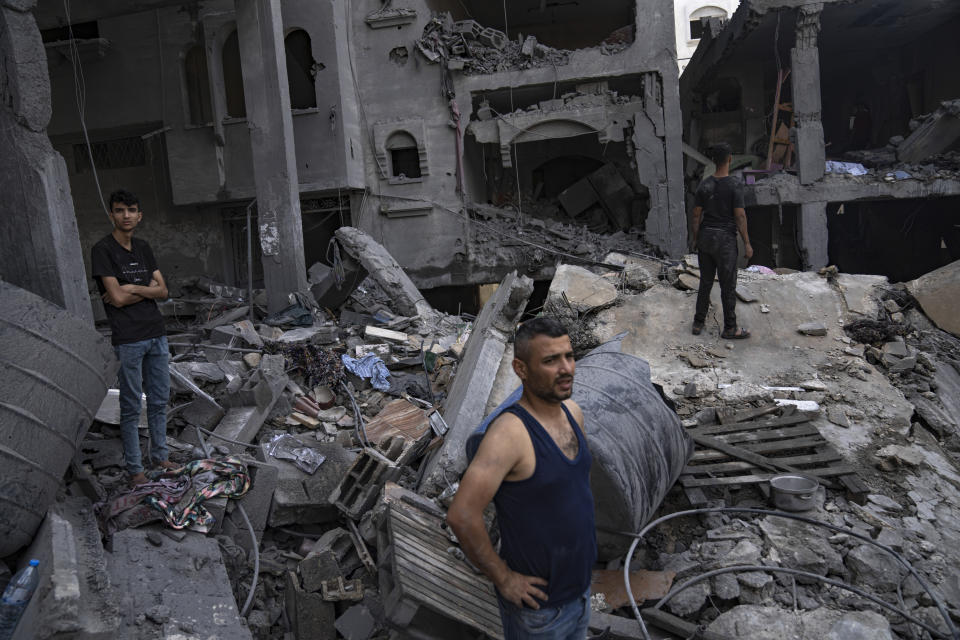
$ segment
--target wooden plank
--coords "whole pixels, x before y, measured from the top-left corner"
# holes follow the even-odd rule
[[[696,507],[706,504],[708,500],[705,493],[701,488],[693,487],[684,487],[684,492],[691,506]]]
[[[735,485],[740,484],[753,484],[767,481],[772,477],[780,474],[779,473],[763,473],[740,476],[735,476],[719,478],[705,478],[701,479],[683,475],[680,478],[681,485],[686,488]],[[826,486],[826,476],[841,476],[856,472],[852,467],[845,465],[829,468],[804,470],[800,473],[817,477],[824,486]]]
[[[733,433],[716,436],[711,435],[702,437],[709,437],[725,443],[732,444],[744,442],[757,442],[792,438],[816,435],[820,435],[819,431],[813,426],[809,424],[803,424],[801,425],[792,427]],[[699,437],[699,434],[693,437]]]
[[[787,441],[779,441],[755,443],[745,443],[739,446],[744,449],[757,453],[785,451],[798,449],[823,448],[827,443],[819,434],[813,437],[798,438]],[[729,458],[725,453],[714,450],[698,449],[690,459],[697,462]]]
[[[450,618],[486,633],[503,638],[495,632],[501,630],[501,624],[499,610],[496,606],[495,599],[490,603],[482,601],[478,602],[465,598],[451,598],[434,584],[429,577],[417,576],[412,574],[407,577],[404,587],[401,587],[404,599],[412,598],[419,601],[422,606],[426,606],[444,617]],[[404,564],[403,568],[398,565],[398,569],[408,569],[410,565]],[[410,586],[416,586],[416,591],[410,591]],[[491,604],[484,608],[482,604]]]
[[[688,429],[687,432],[691,434],[714,435],[725,433],[762,429],[773,427],[777,427],[788,426],[805,422],[809,422],[811,416],[800,414],[787,416],[764,420],[755,420],[743,422],[734,422],[726,424],[716,425],[710,425]]]
[[[768,406],[759,408],[754,408],[738,411],[728,408],[721,408],[717,410],[717,415],[721,425],[748,422],[777,411],[780,407],[776,403]]]
[[[404,552],[416,560],[410,560],[415,563],[415,571],[444,580],[448,584],[468,594],[472,597],[494,597],[492,587],[488,588],[474,576],[457,575],[456,571],[440,562],[429,554],[421,553],[418,548],[406,541],[395,540],[395,553]],[[399,561],[407,561],[408,555],[397,556]],[[405,576],[399,576],[398,580],[402,582]]]
[[[695,637],[704,640],[734,640],[726,636],[706,630],[702,630],[696,625],[670,614],[663,610],[650,607],[642,610],[641,615],[646,623],[683,638],[691,638]]]
[[[693,436],[694,441],[698,444],[719,450],[732,456],[751,463],[761,468],[777,471],[784,471],[796,473],[801,473],[801,471],[790,465],[782,463],[774,459],[765,457],[756,453],[731,445],[711,436],[704,436]],[[836,486],[828,481],[823,481],[824,485],[831,488]]]
[[[719,473],[748,470],[754,467],[751,463],[739,461],[710,464],[692,465],[686,465],[683,473],[688,474]],[[793,466],[833,462],[843,458],[840,454],[833,450],[822,453],[810,455],[783,457],[774,459],[779,462]]]

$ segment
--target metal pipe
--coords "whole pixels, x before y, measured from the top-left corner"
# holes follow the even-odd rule
[[[187,347],[206,347],[231,352],[254,353],[261,353],[262,349],[257,349],[234,347],[223,345],[216,345],[211,343],[203,342],[180,343],[174,342],[168,342],[168,346]]]
[[[255,198],[247,205],[246,210],[247,260],[247,266],[248,316],[252,324],[254,321],[253,289],[252,242],[252,217],[251,210],[256,202]]]
[[[171,365],[169,368],[170,375],[194,394],[210,403],[220,411],[225,413],[223,407],[211,396],[201,389],[188,377]]]
[[[260,567],[259,546],[253,526],[242,504],[238,501],[236,505],[247,527],[251,537],[252,548],[254,552],[254,563],[253,576],[249,592],[244,605],[240,613],[242,617],[246,616],[252,603],[259,575]],[[200,430],[207,431],[195,425],[198,440],[205,455],[210,458],[210,449],[202,435]]]
[[[760,515],[771,515],[800,521],[849,535],[881,549],[896,558],[913,576],[934,602],[946,623],[953,640],[960,640],[960,634],[949,615],[946,608],[924,579],[920,576],[910,563],[898,553],[889,547],[880,544],[868,537],[851,530],[810,518],[787,512],[748,508],[730,507],[716,507],[712,508],[702,508],[683,511],[663,516],[646,525],[639,533],[623,533],[634,537],[625,559],[624,570],[624,586],[634,614],[641,627],[645,640],[650,640],[629,583],[629,571],[630,561],[640,540],[651,530],[664,522],[678,517],[711,513],[748,513]]]

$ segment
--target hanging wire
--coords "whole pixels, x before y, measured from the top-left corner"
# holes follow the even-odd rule
[[[103,211],[110,218],[110,212],[103,195],[85,119],[85,102],[86,92],[85,81],[79,55],[79,51],[74,36],[70,14],[69,0],[64,0],[64,10],[68,30],[69,46],[72,70],[74,78],[75,98],[82,131],[94,180]]]

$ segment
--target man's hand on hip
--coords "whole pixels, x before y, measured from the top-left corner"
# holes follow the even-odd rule
[[[536,599],[546,601],[549,596],[535,585],[547,586],[547,580],[537,577],[524,575],[510,570],[504,579],[496,585],[498,590],[503,597],[514,605],[522,608],[525,605],[533,609],[540,609],[540,603]]]

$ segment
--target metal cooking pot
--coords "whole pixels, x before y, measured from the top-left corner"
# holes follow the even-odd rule
[[[786,511],[806,511],[812,509],[816,506],[814,498],[819,487],[819,482],[815,477],[799,474],[782,474],[770,478],[771,496],[774,506],[779,509]]]

